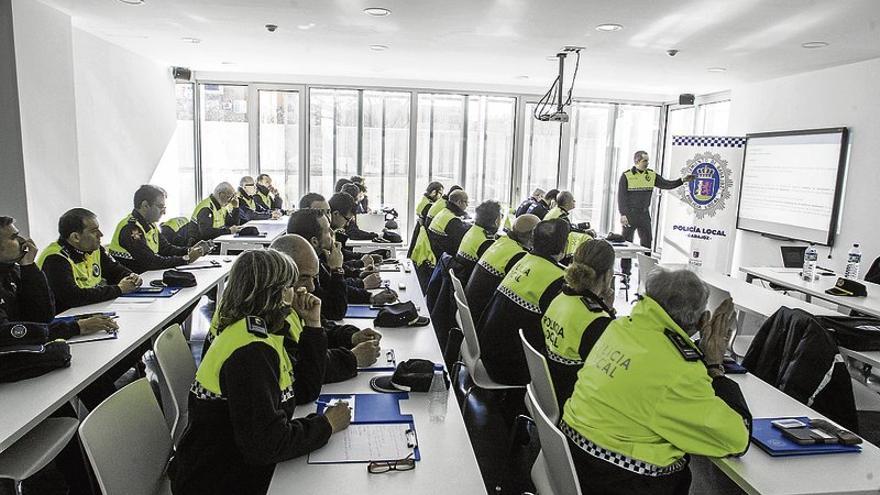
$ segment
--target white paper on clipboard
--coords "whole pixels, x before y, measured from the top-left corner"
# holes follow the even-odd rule
[[[351,424],[344,432],[331,436],[327,445],[309,454],[308,462],[313,464],[330,463],[363,462],[402,459],[413,453],[415,445],[411,440],[412,432],[410,423],[386,423],[384,424]]]

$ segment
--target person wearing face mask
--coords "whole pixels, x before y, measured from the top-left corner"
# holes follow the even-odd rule
[[[108,252],[122,264],[136,273],[170,268],[194,262],[208,250],[207,243],[201,242],[189,248],[176,246],[169,242],[158,227],[158,222],[165,211],[166,192],[162,188],[151,185],[143,185],[134,193],[134,208],[131,213],[120,221],[115,230]]]
[[[545,348],[541,320],[554,297],[560,292],[563,284],[564,270],[558,263],[565,247],[570,225],[561,218],[538,222],[533,233],[533,249],[514,265],[502,280],[482,315],[477,327],[482,359],[489,376],[496,382],[511,385],[526,385],[530,379],[518,333],[521,328],[529,342],[541,352]]]
[[[267,209],[258,195],[257,185],[252,176],[245,176],[240,179],[240,186],[237,193],[238,203],[239,224],[244,224],[249,221],[254,220],[279,219],[281,215],[280,209]]]
[[[278,191],[273,185],[272,179],[268,174],[262,173],[257,176],[256,185],[256,200],[259,206],[266,210],[277,210],[283,212],[283,199]]]
[[[110,300],[134,291],[142,284],[141,278],[108,254],[101,245],[102,232],[95,214],[83,208],[74,208],[63,214],[58,222],[59,239],[46,247],[37,259],[37,265],[43,270],[55,297],[56,311],[60,313],[70,308]]]
[[[565,271],[564,284],[560,293],[555,297],[542,317],[541,324],[545,337],[547,362],[560,408],[571,395],[578,373],[591,349],[615,316],[613,287],[615,254],[612,246],[604,240],[591,240],[580,245],[575,252],[573,259]]]
[[[192,213],[191,220],[195,225],[190,237],[200,240],[208,241],[225,234],[236,233],[243,228],[239,225],[239,200],[232,185],[227,182],[222,182],[216,186],[212,194],[197,204]]]
[[[523,214],[515,219],[506,234],[500,237],[483,253],[467,281],[462,279],[462,283],[466,283],[465,292],[470,310],[474,321],[479,321],[492,296],[504,277],[509,271],[527,252],[531,245],[533,229],[541,221],[535,215]]]
[[[238,256],[230,271],[227,286],[218,309],[218,334],[200,364],[190,392],[188,423],[169,468],[172,491],[179,494],[266,493],[276,464],[311,452],[325,445],[332,434],[345,429],[351,420],[351,412],[346,403],[328,408],[323,415],[311,414],[293,420],[295,406],[315,400],[320,392],[326,365],[327,337],[321,325],[321,301],[302,287],[294,289],[293,284],[299,277],[298,268],[290,257],[274,249],[248,251]],[[291,334],[288,319],[293,310],[304,324],[298,338],[297,362],[293,364],[284,346],[285,336]]]

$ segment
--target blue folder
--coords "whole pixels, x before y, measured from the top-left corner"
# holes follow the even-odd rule
[[[335,399],[353,397],[356,403],[355,414],[350,424],[404,423],[409,424],[411,430],[415,432],[414,418],[409,414],[401,414],[399,401],[408,399],[410,395],[406,392],[399,393],[367,394],[321,394],[317,400],[317,414],[323,414],[327,403]],[[417,443],[413,450],[413,456],[416,461],[420,460],[420,451]]]
[[[379,309],[375,309],[368,305],[357,305],[349,304],[345,316],[347,318],[351,318],[372,319],[376,317],[379,313]]]
[[[70,322],[77,321],[88,318],[98,316],[102,316],[111,317],[116,316],[116,312],[111,311],[109,312],[101,312],[87,313],[70,316],[55,317],[53,321],[59,321]]]
[[[797,417],[791,418],[779,417],[777,418],[753,418],[751,440],[772,457],[824,454],[861,452],[861,447],[854,445],[826,444],[800,445],[785,437],[780,430],[772,426],[771,422],[780,419],[796,419],[810,425],[809,417]]]
[[[126,294],[124,294],[120,297],[148,298],[167,298],[172,296],[181,290],[179,287],[164,287],[161,292],[144,292],[139,289],[133,292]]]

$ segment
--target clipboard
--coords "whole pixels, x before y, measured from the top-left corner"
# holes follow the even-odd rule
[[[372,425],[379,427],[388,426],[391,431],[377,432],[384,435],[401,434],[401,447],[409,450],[416,461],[421,460],[420,451],[414,421],[412,415],[404,415],[400,413],[399,401],[410,398],[407,392],[388,394],[323,394],[319,396],[318,401],[317,413],[322,415],[326,408],[326,404],[335,399],[344,398],[349,400],[354,396],[355,403],[354,414],[349,428],[354,426],[359,430],[367,430]],[[401,454],[393,459],[332,459],[327,457],[327,450],[322,455],[320,449],[309,454],[308,463],[313,464],[340,463],[365,463],[370,461],[389,460],[395,460],[406,456]],[[362,431],[357,431],[358,435],[349,435],[345,440],[350,441],[354,438],[363,438]]]
[[[373,319],[379,314],[379,309],[374,308],[369,305],[361,305],[349,304],[344,318],[369,319]]]
[[[121,295],[120,297],[137,298],[167,298],[172,296],[182,289],[178,287],[164,287],[162,291],[158,292],[140,292],[140,289],[130,293]]]

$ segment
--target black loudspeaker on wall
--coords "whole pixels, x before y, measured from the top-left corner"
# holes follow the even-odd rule
[[[175,80],[191,81],[192,73],[191,69],[180,67],[173,67],[172,70]]]
[[[679,97],[679,104],[682,105],[693,105],[695,101],[695,95],[693,94],[680,94]]]

